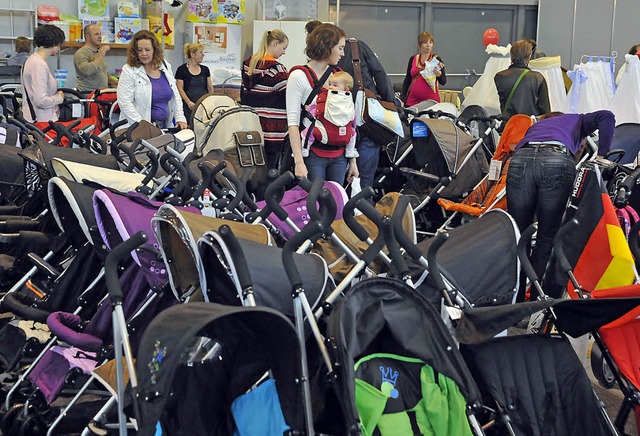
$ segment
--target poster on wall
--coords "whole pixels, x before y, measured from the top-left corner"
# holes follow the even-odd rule
[[[80,20],[105,19],[109,21],[110,17],[109,0],[78,0],[78,16]]]
[[[245,0],[217,0],[218,23],[237,24],[244,23],[246,14]]]
[[[241,26],[235,25],[204,23],[195,23],[187,22],[186,25],[187,32],[185,36],[185,42],[201,43],[204,47],[204,59],[202,63],[210,68],[212,71],[218,68],[235,69],[239,70],[241,63]]]
[[[265,0],[265,7],[264,11],[266,20],[304,20],[306,21],[318,18],[317,4],[317,0]]]
[[[215,23],[236,24],[240,24],[245,22],[246,11],[245,0],[189,0],[188,5],[188,21],[193,22]]]

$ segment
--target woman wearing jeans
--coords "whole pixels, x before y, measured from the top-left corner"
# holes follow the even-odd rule
[[[531,255],[531,262],[537,275],[542,278],[551,254],[554,238],[562,223],[563,214],[572,189],[575,173],[575,162],[573,157],[586,137],[599,129],[599,155],[604,155],[609,151],[614,133],[615,117],[610,111],[602,110],[585,114],[564,114],[557,112],[543,115],[539,121],[528,129],[523,139],[517,145],[509,166],[507,178],[507,210],[515,220],[520,230],[524,231],[537,218],[538,226],[536,243]],[[536,299],[535,289],[531,288],[531,299]],[[522,293],[517,296],[520,301],[524,299]]]
[[[300,178],[308,178],[312,180],[318,178],[343,184],[348,171],[348,178],[349,182],[357,173],[356,157],[347,160],[344,154],[344,150],[322,150],[312,145],[308,157],[303,157],[302,150],[302,139],[300,127],[302,107],[314,88],[302,69],[291,70],[287,84],[286,99],[288,130],[295,166],[295,175]],[[344,54],[346,35],[344,31],[335,25],[327,24],[318,25],[306,38],[306,54],[310,60],[305,66],[318,81],[331,65],[336,65]]]

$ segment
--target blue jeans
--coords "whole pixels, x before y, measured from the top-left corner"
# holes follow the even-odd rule
[[[372,140],[364,135],[360,134],[358,135],[357,149],[359,156],[357,159],[357,165],[359,173],[361,186],[362,189],[373,185],[375,175],[379,161],[381,147]]]
[[[511,160],[508,171],[506,192],[508,211],[516,222],[520,230],[524,231],[537,217],[538,225],[536,244],[531,255],[531,263],[537,275],[541,280],[548,263],[553,245],[553,240],[562,223],[562,219],[572,188],[575,175],[575,164],[572,156],[550,149],[537,149],[525,147],[517,150]],[[532,298],[537,297],[532,287]]]
[[[340,157],[330,158],[324,158],[317,155],[311,150],[308,157],[304,158],[304,161],[308,171],[308,179],[312,181],[318,178],[320,178],[326,181],[334,181],[342,185],[344,185],[347,168],[347,160],[343,153]]]

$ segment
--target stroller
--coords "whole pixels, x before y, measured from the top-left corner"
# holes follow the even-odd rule
[[[478,389],[439,314],[424,298],[402,282],[386,278],[372,278],[354,285],[349,292],[337,305],[328,320],[327,335],[336,372],[330,377],[332,389],[327,390],[325,373],[320,369],[316,374],[317,392],[324,393],[317,399],[323,407],[317,408],[316,425],[317,430],[334,434],[392,435],[397,434],[451,434],[460,435],[483,434],[476,421],[475,412],[480,409],[481,400]],[[336,404],[341,410],[334,411]]]
[[[198,104],[193,111],[193,127],[196,138],[196,152],[200,157],[207,156],[212,150],[221,150],[224,154],[224,159],[231,163],[237,176],[242,179],[245,172],[252,172],[247,189],[250,193],[256,191],[263,192],[267,174],[262,127],[258,116],[253,108],[240,105],[226,95],[207,95],[199,100]]]
[[[295,328],[288,319],[276,311],[265,307],[234,307],[208,303],[193,303],[168,309],[155,318],[145,331],[138,350],[136,367],[139,383],[136,396],[140,412],[138,419],[140,435],[154,435],[160,427],[163,434],[233,434],[235,429],[241,434],[279,435],[290,431],[294,434],[305,434],[306,425],[301,384],[301,350]]]
[[[448,225],[458,212],[474,216],[479,216],[494,208],[506,210],[506,181],[509,164],[514,148],[524,136],[528,128],[532,125],[531,117],[516,113],[507,123],[504,129],[497,149],[491,158],[492,162],[499,162],[501,169],[484,177],[480,183],[459,203],[443,198],[438,198],[437,202],[445,211],[454,212],[443,225]]]

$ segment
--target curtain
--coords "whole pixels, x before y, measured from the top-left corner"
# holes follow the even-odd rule
[[[566,105],[568,113],[585,113],[608,108],[613,97],[615,87],[613,73],[610,62],[598,61],[590,61],[575,66],[568,74],[572,81],[572,85],[567,97],[567,101]]]
[[[640,58],[635,55],[626,55],[626,71],[621,77],[620,83],[610,104],[609,109],[616,115],[616,125],[627,123],[640,123]]]
[[[560,56],[555,56],[553,57],[543,57],[536,59],[530,61],[529,66],[532,70],[541,73],[544,77],[547,83],[551,107],[551,111],[557,111],[566,112],[567,95],[561,67],[561,60]]]

